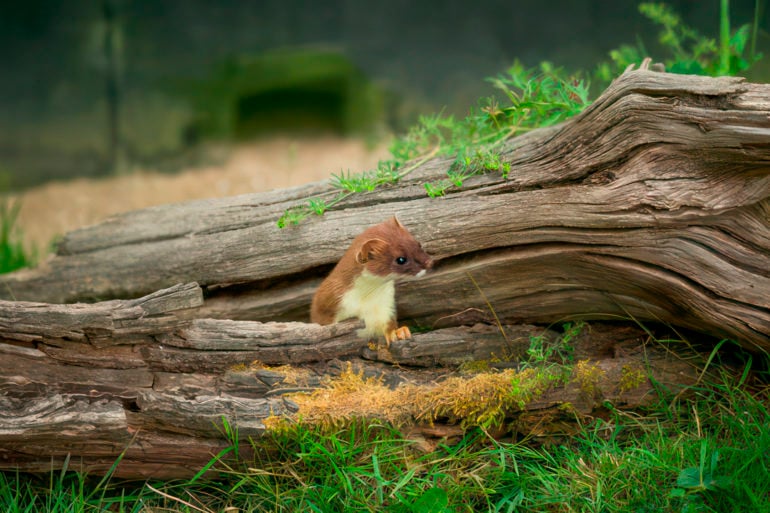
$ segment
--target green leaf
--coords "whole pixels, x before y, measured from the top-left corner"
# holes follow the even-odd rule
[[[733,33],[729,40],[729,45],[733,50],[734,55],[740,55],[744,52],[746,44],[749,38],[751,28],[749,24],[745,24]]]
[[[687,491],[681,488],[675,488],[669,493],[669,497],[674,498],[681,498],[685,496]]]
[[[685,74],[693,74],[702,75],[706,74],[706,71],[698,61],[694,60],[689,60],[687,61],[679,61],[675,62],[669,66],[668,71],[672,73]]]
[[[682,470],[677,478],[676,485],[681,488],[687,489],[698,488],[702,488],[703,484],[701,478],[700,469],[697,467],[691,467]]]
[[[308,204],[312,211],[317,215],[322,215],[327,208],[326,202],[324,200],[317,198],[312,198],[308,200]]]
[[[732,479],[727,476],[716,476],[709,472],[704,472],[701,476],[701,469],[697,467],[691,467],[681,471],[677,479],[676,483],[679,488],[696,491],[697,490],[707,490],[712,491],[729,488],[732,484]]]
[[[448,497],[446,492],[440,488],[434,487],[425,491],[419,499],[412,504],[411,509],[414,513],[440,513],[445,511],[448,505]]]

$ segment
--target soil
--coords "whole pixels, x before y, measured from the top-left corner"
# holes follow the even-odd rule
[[[357,172],[375,168],[379,160],[388,157],[387,144],[383,143],[373,147],[362,140],[329,136],[309,138],[296,138],[281,136],[240,145],[227,150],[220,150],[219,164],[188,169],[175,174],[161,173],[150,170],[137,170],[128,174],[102,179],[77,179],[65,182],[52,182],[16,195],[22,202],[18,222],[22,237],[26,245],[42,256],[53,249],[53,240],[74,229],[99,222],[113,214],[160,204],[180,202],[193,199],[220,197],[282,188],[325,179],[341,171]]]

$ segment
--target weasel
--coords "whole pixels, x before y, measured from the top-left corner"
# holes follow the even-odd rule
[[[434,261],[395,216],[388,220],[369,228],[355,238],[336,266],[318,288],[311,305],[311,321],[320,324],[329,324],[351,318],[359,318],[365,322],[365,328],[357,332],[363,339],[384,336],[387,346],[394,340],[412,338],[408,326],[398,327],[396,318],[395,281],[403,278],[424,276],[432,267]]]

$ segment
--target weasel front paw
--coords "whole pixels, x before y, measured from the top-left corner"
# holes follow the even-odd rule
[[[411,332],[407,326],[403,326],[395,329],[389,332],[386,332],[385,335],[386,347],[390,348],[391,342],[397,340],[403,340],[411,338]]]

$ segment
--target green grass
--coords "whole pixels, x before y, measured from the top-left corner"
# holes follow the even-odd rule
[[[106,482],[89,480],[81,474],[66,472],[54,472],[44,477],[8,472],[0,473],[0,511],[7,513],[64,513],[108,511],[133,512],[142,511],[143,496],[149,496],[150,492],[139,486],[133,492],[128,488],[112,488]]]
[[[21,204],[17,201],[13,202],[9,200],[0,198],[0,273],[6,273],[24,267],[32,266],[33,256],[24,248],[21,235],[16,224]]]
[[[633,45],[625,44],[610,52],[611,61],[599,64],[593,76],[598,84],[605,86],[630,64],[638,64],[646,56],[656,57],[656,62],[662,62],[668,72],[715,76],[736,75],[748,69],[762,58],[762,54],[756,51],[756,41],[759,31],[758,24],[761,17],[763,0],[755,0],[755,10],[753,23],[734,28],[730,23],[730,0],[719,0],[720,17],[717,38],[709,37],[686,25],[678,13],[664,3],[643,2],[639,4],[638,12],[659,28],[658,39],[660,55],[652,55],[640,39]]]
[[[0,474],[0,512],[157,511],[236,511],[245,512],[341,511],[436,512],[488,511],[499,512],[716,512],[733,511],[770,512],[770,424],[768,391],[749,393],[740,384],[724,379],[722,383],[694,389],[690,400],[673,399],[641,414],[610,409],[607,419],[593,419],[572,436],[499,442],[477,429],[457,443],[442,446],[427,454],[418,451],[416,444],[388,426],[358,422],[332,433],[315,428],[297,427],[258,441],[256,461],[243,462],[243,468],[225,470],[217,480],[125,485],[112,481],[92,482],[74,473],[53,473],[43,479],[12,473]]]

